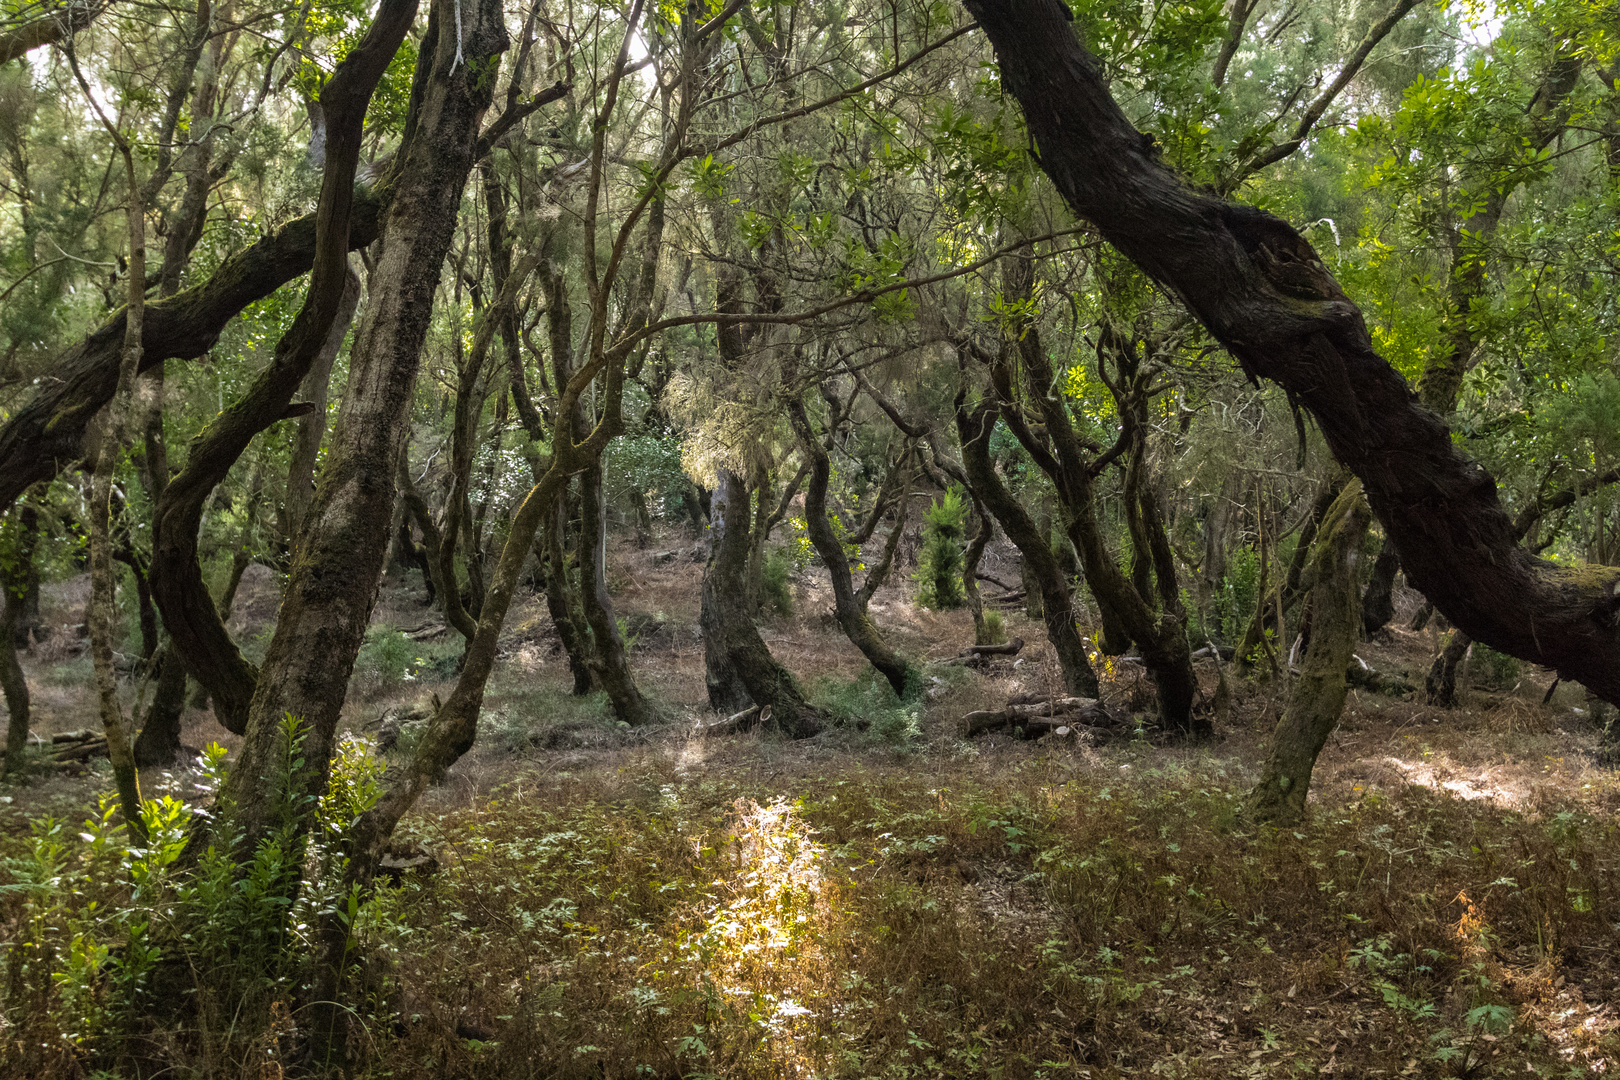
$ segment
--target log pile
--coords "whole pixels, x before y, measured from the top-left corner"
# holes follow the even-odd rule
[[[43,760],[53,766],[75,772],[82,771],[84,765],[93,758],[108,756],[107,740],[102,732],[90,729],[84,729],[53,734],[48,742],[36,737],[29,738],[28,747],[44,747]],[[4,758],[5,750],[0,747],[0,761]]]
[[[1011,699],[1003,709],[971,712],[962,718],[963,734],[969,737],[1007,726],[1032,738],[1048,733],[1065,738],[1087,735],[1100,742],[1113,737],[1121,729],[1121,722],[1096,699],[1083,697],[1042,697],[1038,695],[1020,695]]]

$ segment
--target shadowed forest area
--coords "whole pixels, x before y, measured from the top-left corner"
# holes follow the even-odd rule
[[[0,0],[0,680],[8,722],[0,779],[0,1077],[638,1077],[1595,1077],[1620,1069],[1620,495],[1620,10],[1597,1],[898,0],[868,9],[817,0],[224,2]]]

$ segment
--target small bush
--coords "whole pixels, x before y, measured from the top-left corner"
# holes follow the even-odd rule
[[[356,672],[384,683],[401,681],[410,673],[415,656],[415,645],[404,634],[395,628],[374,627],[367,630],[366,639],[357,656]]]
[[[900,701],[884,677],[871,670],[867,675],[852,682],[828,680],[820,684],[812,696],[817,707],[837,724],[863,728],[876,739],[896,748],[909,747],[920,735],[921,704]]]
[[[791,577],[795,569],[795,561],[786,549],[778,547],[771,550],[766,556],[762,571],[763,587],[766,600],[779,615],[789,616],[793,613],[794,601]]]
[[[923,544],[915,579],[919,582],[918,603],[925,607],[943,610],[959,608],[966,602],[961,577],[964,562],[962,544],[967,506],[959,494],[951,489],[931,506],[926,515],[923,533]]]
[[[984,629],[986,640],[983,644],[1000,644],[1006,641],[1006,636],[1004,620],[1000,612],[993,609],[986,609],[983,614]]]

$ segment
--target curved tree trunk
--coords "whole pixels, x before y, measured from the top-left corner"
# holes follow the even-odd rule
[[[383,525],[391,519],[402,436],[443,263],[449,248],[483,113],[491,102],[495,70],[508,41],[499,6],[491,0],[477,0],[460,34],[443,32],[455,16],[450,4],[435,4],[421,44],[404,138],[388,182],[393,192],[382,227],[383,248],[371,280],[371,294],[355,340],[343,405],[297,553],[293,560],[276,627],[250,706],[245,743],[222,796],[231,803],[248,850],[273,827],[286,794],[273,790],[283,719],[289,714],[305,722],[304,765],[295,779],[294,797],[316,798],[325,788],[340,709],[372,609],[389,538]],[[415,0],[385,1],[373,29],[389,25],[389,40],[375,39],[385,67],[414,16]],[[323,250],[341,264],[346,245],[324,236]]]
[[[1473,641],[1463,630],[1457,630],[1452,635],[1447,645],[1434,660],[1425,680],[1425,694],[1430,705],[1446,708],[1456,708],[1461,702],[1457,687],[1457,672],[1464,659],[1468,656]]]
[[[185,709],[188,674],[171,637],[157,652],[154,662],[156,672],[155,689],[133,747],[135,762],[140,767],[165,766],[174,764],[180,755],[182,721]]]
[[[700,623],[703,634],[710,703],[719,711],[735,712],[751,704],[771,707],[774,721],[789,737],[800,738],[818,733],[821,726],[820,715],[805,700],[794,677],[774,659],[760,635],[747,608],[745,578],[750,539],[750,509],[747,487],[741,476],[722,467],[711,503],[711,518],[716,534],[703,583]]]
[[[913,691],[914,670],[886,641],[867,613],[866,604],[857,597],[847,554],[834,532],[827,515],[827,496],[832,462],[826,446],[813,432],[803,401],[797,394],[790,394],[787,401],[788,418],[811,468],[805,493],[805,517],[807,534],[828,572],[834,595],[834,615],[845,635],[888,682],[898,698]],[[894,540],[904,524],[903,515],[890,539]]]
[[[970,413],[965,406],[965,387],[957,396],[955,417],[962,449],[963,465],[974,494],[1000,523],[1007,536],[1020,551],[1027,574],[1032,575],[1040,592],[1042,616],[1059,663],[1066,692],[1072,695],[1098,697],[1100,687],[1077,628],[1068,580],[1063,574],[1045,536],[1021,504],[1010,493],[996,473],[989,457],[989,442],[999,413],[988,400]]]
[[[1296,229],[1267,213],[1192,189],[1162,163],[1155,142],[1134,128],[1110,96],[1099,65],[1073,34],[1069,9],[1054,0],[964,0],[996,48],[1005,86],[1020,102],[1042,166],[1076,214],[1095,223],[1105,238],[1183,301],[1253,376],[1275,379],[1313,414],[1334,456],[1361,478],[1370,504],[1400,553],[1407,579],[1464,631],[1499,650],[1555,670],[1620,703],[1620,569],[1558,566],[1522,551],[1489,474],[1454,447],[1444,421],[1418,403],[1404,379],[1375,351],[1362,316]]]
[[[1255,818],[1286,827],[1302,816],[1315,763],[1342,712],[1347,693],[1346,670],[1360,634],[1358,562],[1360,545],[1372,518],[1358,483],[1351,483],[1338,498],[1325,519],[1312,554],[1315,583],[1310,594],[1312,632],[1301,675],[1291,691],[1288,707],[1276,730],[1270,755],[1249,801]]]
[[[286,488],[280,518],[280,529],[291,551],[295,547],[314,494],[314,473],[320,447],[326,433],[328,394],[331,371],[360,301],[361,282],[351,267],[346,277],[332,331],[328,334],[303,380],[299,395],[310,407],[310,412],[299,417],[293,437],[287,472]]]

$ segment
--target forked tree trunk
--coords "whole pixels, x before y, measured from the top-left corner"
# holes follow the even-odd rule
[[[774,659],[758,632],[747,605],[745,578],[750,539],[750,508],[746,484],[741,476],[722,467],[711,503],[711,520],[716,534],[702,586],[700,621],[704,641],[706,672],[711,706],[722,712],[736,712],[751,705],[770,706],[774,721],[789,737],[800,738],[815,734],[821,727],[820,715],[805,700],[794,677]]]
[[[1100,687],[1078,630],[1069,585],[1046,537],[1021,504],[1007,491],[989,458],[989,442],[999,413],[988,401],[969,413],[965,405],[965,387],[957,396],[955,417],[962,449],[963,465],[974,494],[999,521],[1004,532],[1021,553],[1026,575],[1034,579],[1041,598],[1042,617],[1059,664],[1065,690],[1069,695],[1098,697]]]
[[[1400,553],[1407,578],[1461,629],[1499,650],[1555,670],[1620,703],[1620,569],[1557,566],[1523,551],[1489,474],[1455,448],[1443,421],[1418,403],[1403,377],[1375,352],[1363,318],[1298,231],[1268,213],[1213,197],[1186,184],[1163,164],[1156,142],[1135,129],[1111,97],[1098,62],[1075,38],[1069,8],[1055,0],[963,0],[996,48],[1004,85],[1020,102],[1042,167],[1077,215],[1095,223],[1104,237],[1182,300],[1251,375],[1276,380],[1313,414],[1333,455],[1361,478],[1369,501]]]
[[[1284,826],[1294,823],[1303,813],[1315,762],[1340,717],[1347,694],[1346,670],[1360,635],[1358,562],[1360,545],[1372,518],[1358,482],[1352,482],[1339,496],[1324,521],[1312,555],[1315,583],[1310,594],[1312,632],[1301,675],[1292,688],[1288,707],[1275,732],[1271,751],[1260,781],[1249,798],[1255,819]]]
[[[289,714],[305,722],[304,765],[294,779],[296,806],[308,806],[325,789],[338,719],[355,658],[369,622],[389,538],[383,524],[392,519],[397,467],[405,424],[443,263],[449,249],[483,114],[490,103],[500,54],[508,44],[500,6],[492,0],[477,0],[456,33],[454,4],[435,3],[419,52],[405,133],[389,182],[393,192],[382,226],[382,251],[371,279],[371,294],[353,346],[344,401],[297,553],[292,563],[276,627],[250,706],[245,743],[222,796],[232,808],[248,849],[270,830],[287,794],[273,790],[283,719]],[[415,1],[385,2],[373,30],[402,13],[405,28],[414,16]],[[399,44],[397,36],[385,49],[390,60]],[[347,243],[333,244],[341,259]]]

